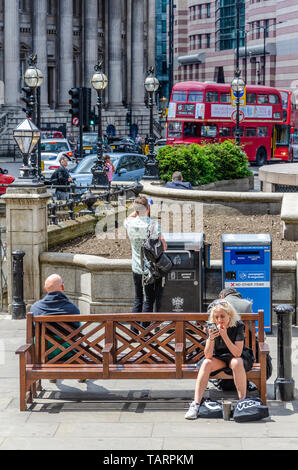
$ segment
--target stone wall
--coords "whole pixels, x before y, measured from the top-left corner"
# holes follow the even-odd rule
[[[131,311],[134,293],[131,271],[131,260],[110,260],[96,256],[44,252],[40,255],[41,271],[41,287],[49,274],[57,273],[61,275],[65,284],[65,292],[69,297],[80,309],[82,313],[125,313]],[[297,283],[296,278],[297,274],[298,258],[297,253],[297,263],[293,261],[273,261],[272,272],[273,285],[272,296],[273,306],[283,303],[292,304],[296,309],[297,303]],[[221,260],[211,262],[211,266],[206,273],[207,290],[205,308],[216,297],[221,289]],[[277,320],[273,314],[273,323]],[[298,324],[296,317],[294,321]]]

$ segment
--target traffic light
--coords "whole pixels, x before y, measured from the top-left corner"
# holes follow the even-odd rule
[[[126,115],[126,124],[127,126],[131,126],[132,122],[132,111],[129,107]]]
[[[71,108],[69,112],[72,116],[72,123],[77,126],[80,122],[80,107],[81,103],[80,96],[80,88],[72,88],[69,92],[71,98],[69,101]]]
[[[87,88],[85,87],[81,90],[83,90],[83,126],[88,126],[90,125],[91,105],[91,88]]]
[[[24,87],[23,86],[22,91],[24,94],[25,95],[21,97],[21,101],[23,101],[26,105],[26,107],[21,109],[26,113],[26,117],[29,119],[32,119],[33,115],[33,111],[34,105],[35,104],[33,92],[31,88],[29,87]]]
[[[98,119],[94,108],[90,113],[89,121],[89,125],[92,126],[96,126],[94,125],[98,124]]]

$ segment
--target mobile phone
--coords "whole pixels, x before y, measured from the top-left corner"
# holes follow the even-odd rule
[[[208,332],[211,330],[213,330],[217,331],[217,327],[216,323],[210,322],[206,324],[208,325],[207,326]]]

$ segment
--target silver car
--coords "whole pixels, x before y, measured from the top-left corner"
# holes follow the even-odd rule
[[[41,153],[55,153],[57,154],[62,152],[67,153],[69,157],[72,157],[73,155],[72,149],[70,144],[68,140],[66,139],[46,139],[41,141]]]

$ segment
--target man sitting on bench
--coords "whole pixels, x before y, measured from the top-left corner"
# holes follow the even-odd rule
[[[51,274],[45,281],[44,291],[48,294],[42,299],[33,304],[30,310],[33,314],[33,316],[52,315],[75,315],[80,314],[78,307],[70,301],[64,293],[64,286],[62,278],[57,274]],[[80,324],[79,322],[73,322],[68,324],[74,329],[79,328]],[[61,352],[58,348],[49,356],[49,359]],[[57,335],[53,335],[56,339],[61,340]],[[49,380],[55,384],[56,380]],[[48,347],[51,347],[50,342]]]

